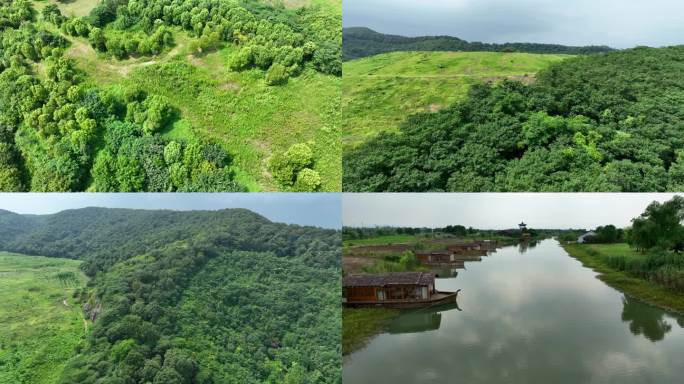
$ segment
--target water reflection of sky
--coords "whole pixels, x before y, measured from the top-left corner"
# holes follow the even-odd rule
[[[493,382],[516,383],[544,382],[569,383],[637,383],[646,382],[669,383],[681,382],[678,374],[684,367],[684,331],[675,318],[658,309],[628,298],[595,278],[596,274],[565,254],[555,241],[548,240],[522,254],[514,247],[505,248],[477,263],[467,263],[467,269],[460,272],[458,278],[437,280],[438,289],[447,290],[463,289],[458,299],[461,310],[441,311],[439,328],[420,332],[384,334],[377,337],[364,349],[345,359],[344,383],[438,383],[445,382],[488,383]]]

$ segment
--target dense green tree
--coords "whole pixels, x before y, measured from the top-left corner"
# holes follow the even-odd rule
[[[273,63],[275,64],[271,65],[266,74],[266,81],[268,85],[279,85],[287,83],[289,77],[286,69],[282,64],[278,63]]]
[[[319,173],[309,168],[305,168],[298,172],[296,180],[294,186],[294,190],[298,192],[314,192],[319,188],[321,183],[321,179]]]
[[[664,203],[656,202],[651,203],[640,216],[632,220],[633,225],[631,229],[629,238],[631,245],[639,249],[648,249],[656,247],[663,249],[675,249],[680,251],[684,242],[684,227],[682,223],[684,220],[684,199],[680,196],[675,196],[674,198]]]

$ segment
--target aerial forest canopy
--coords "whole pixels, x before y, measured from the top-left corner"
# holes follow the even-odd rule
[[[511,52],[552,54],[568,54],[572,55],[602,53],[614,50],[605,46],[567,46],[555,44],[525,43],[508,43],[500,44],[476,42],[470,42],[451,36],[431,36],[411,37],[383,34],[364,27],[343,28],[343,59],[346,61],[389,52],[402,51],[451,51],[478,52],[482,51],[495,52]]]
[[[212,138],[204,137],[193,140],[166,137],[161,134],[179,118],[181,106],[175,106],[166,97],[137,89],[99,88],[83,71],[79,70],[73,57],[66,53],[74,39],[85,39],[99,55],[98,60],[110,57],[120,59],[158,55],[173,49],[175,32],[183,30],[189,35],[193,52],[209,52],[223,43],[232,44],[235,50],[226,65],[236,72],[256,68],[263,69],[266,83],[276,87],[309,67],[318,72],[337,76],[341,75],[341,33],[330,30],[330,18],[308,8],[288,12],[251,1],[239,2],[228,0],[103,0],[85,17],[66,17],[54,3],[44,5],[38,13],[29,0],[0,0],[0,191],[116,191],[127,192],[150,191],[243,191],[247,189],[237,178],[233,155]]]
[[[539,73],[535,83],[528,85],[513,81],[505,81],[499,84],[480,84],[473,87],[466,100],[436,113],[417,114],[407,119],[397,134],[382,134],[344,155],[344,191],[622,191],[626,192],[680,190],[684,187],[684,66],[684,45],[664,48],[641,47],[599,55],[581,56],[556,63]]]
[[[0,210],[0,250],[35,255],[83,260],[82,267],[90,279],[86,287],[77,291],[74,297],[94,323],[61,374],[60,383],[152,383],[156,384],[191,383],[339,383],[341,379],[339,284],[341,239],[339,231],[274,223],[252,212],[242,209],[180,212],[88,208],[41,216],[22,215]],[[4,368],[12,369],[12,361],[0,361]]]

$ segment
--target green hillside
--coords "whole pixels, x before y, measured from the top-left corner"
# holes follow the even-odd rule
[[[341,85],[341,2],[337,0],[296,1],[170,0],[71,0],[0,0],[0,167],[0,190],[4,191],[195,192],[230,191],[340,191],[341,160],[339,98]]]
[[[0,383],[97,384],[101,383],[162,384],[223,383],[227,384],[286,383],[338,384],[341,380],[341,309],[339,305],[341,242],[339,231],[274,223],[244,208],[215,211],[157,211],[87,208],[40,216],[23,216],[0,210],[0,250],[50,257],[16,256],[16,260],[0,255],[0,359]],[[67,289],[49,288],[54,276],[73,277]],[[94,320],[83,337],[84,324],[82,316]],[[18,228],[11,235],[6,228]],[[87,286],[82,272],[89,278]]]
[[[83,344],[90,325],[84,318],[80,307],[73,297],[74,292],[85,285],[86,278],[79,268],[81,261],[14,254],[0,252],[0,334],[0,383],[35,384],[47,384],[56,383],[68,361],[72,356],[77,345]]]
[[[473,86],[464,101],[438,112],[413,115],[400,125],[400,133],[380,135],[344,154],[344,189],[351,192],[410,191],[436,191],[505,192],[528,191],[561,192],[585,191],[643,192],[681,190],[684,185],[684,134],[681,128],[684,122],[683,104],[684,96],[684,45],[660,48],[639,47],[599,55],[579,56],[558,62],[537,73],[537,80],[528,86],[515,80]]]
[[[514,79],[529,83],[534,81],[535,73],[551,64],[571,56],[516,53],[482,52],[394,52],[346,62],[343,65],[344,78],[342,98],[344,143],[346,147],[352,147],[382,132],[396,132],[400,124],[410,114],[421,112],[434,112],[463,99],[471,85],[481,82],[494,82],[504,79]]]

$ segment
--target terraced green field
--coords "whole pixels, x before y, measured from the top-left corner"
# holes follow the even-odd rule
[[[343,66],[342,105],[343,115],[343,143],[345,147],[352,147],[383,131],[396,131],[400,123],[410,114],[421,112],[433,112],[457,102],[464,97],[472,84],[482,81],[489,82],[511,79],[528,83],[533,82],[536,73],[550,64],[571,57],[566,55],[548,55],[517,53],[478,52],[394,52],[346,62]]]
[[[13,254],[0,252],[0,335],[0,384],[41,384],[56,383],[68,359],[74,354],[75,348],[83,339],[89,324],[83,318],[80,304],[75,303],[72,298],[73,292],[85,284],[86,279],[79,269],[80,261]]]

